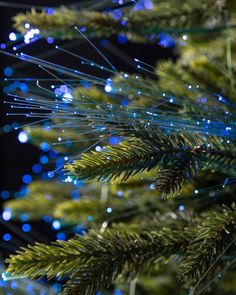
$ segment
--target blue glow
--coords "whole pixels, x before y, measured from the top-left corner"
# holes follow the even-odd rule
[[[35,164],[34,166],[33,164],[32,171],[35,173],[41,173],[42,171],[42,166],[39,164]]]
[[[179,207],[179,211],[184,211],[185,210],[185,206],[184,205],[180,205]]]
[[[110,207],[106,209],[107,213],[111,213],[112,212],[112,208]]]
[[[43,221],[44,221],[48,223],[52,221],[52,217],[51,217],[47,215],[45,215],[44,217],[43,215],[43,219],[42,217]]]
[[[22,92],[23,93],[27,93],[28,91],[28,87],[25,83],[21,83],[20,86],[19,86]]]
[[[15,33],[13,32],[12,31],[9,35],[9,40],[14,41],[16,41],[17,37]]]
[[[25,213],[21,215],[20,218],[21,221],[25,222],[29,220],[29,215]]]
[[[6,47],[7,46],[3,43],[0,45],[1,49],[5,49]]]
[[[123,34],[120,34],[120,36],[119,34],[117,38],[119,43],[124,44],[126,43],[128,39],[127,40],[127,36]]]
[[[11,211],[9,209],[5,209],[2,214],[2,217],[4,221],[9,221],[11,218]]]
[[[3,236],[3,239],[6,241],[10,241],[11,239],[11,235],[9,233],[5,233]]]
[[[6,67],[4,70],[4,75],[8,77],[12,76],[13,72],[13,69],[10,67]]]
[[[81,26],[80,29],[81,32],[85,32],[86,31],[86,27],[85,26]]]
[[[88,221],[92,221],[93,219],[93,217],[92,216],[88,216],[87,219]]]
[[[40,159],[41,164],[47,164],[48,162],[49,161],[47,156],[41,156]]]
[[[52,285],[53,290],[56,292],[58,293],[56,294],[61,293],[62,289],[62,288],[61,284],[57,283],[56,283]]]
[[[46,13],[50,15],[53,15],[54,13],[54,9],[49,7],[45,8]]]
[[[114,295],[122,295],[123,294],[122,290],[118,289],[116,289]]]
[[[66,235],[64,233],[60,232],[58,234],[57,232],[56,238],[57,236],[57,240],[64,240],[62,241],[66,240]]]
[[[134,6],[134,10],[146,10],[144,9],[151,10],[153,8],[153,4],[151,0],[138,0],[140,1],[136,1],[136,5]]]
[[[118,197],[122,197],[123,196],[123,192],[122,191],[118,191],[117,194]]]
[[[71,193],[71,195],[73,199],[74,200],[78,200],[80,198],[80,194],[78,190],[73,190]]]
[[[28,135],[25,131],[22,131],[18,134],[18,138],[19,142],[24,143],[26,143],[28,140]]]
[[[175,41],[174,40],[171,36],[164,33],[162,33],[158,36],[159,38],[158,45],[159,45],[166,48],[170,48],[174,46],[175,45]]]
[[[30,224],[25,223],[25,224],[22,225],[22,229],[24,232],[28,232],[32,229],[31,228]]]
[[[10,195],[10,193],[6,190],[5,190],[1,192],[1,198],[4,199],[8,199]]]
[[[26,184],[28,184],[32,182],[32,177],[28,174],[27,174],[22,177],[22,181]]]
[[[50,145],[48,143],[44,142],[43,141],[40,145],[40,149],[45,152],[49,151],[50,149]]]
[[[47,174],[49,178],[53,178],[55,174],[54,173],[53,171],[49,171]]]
[[[52,226],[55,230],[59,230],[61,228],[61,224],[60,221],[56,220],[55,219],[52,223]]]
[[[51,44],[54,42],[54,38],[52,37],[48,37],[47,40],[48,43]]]
[[[16,289],[18,285],[16,281],[12,281],[11,283],[11,287],[12,289]]]

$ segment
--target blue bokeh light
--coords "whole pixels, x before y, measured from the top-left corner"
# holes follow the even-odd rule
[[[32,182],[32,177],[28,174],[27,174],[22,177],[22,181],[26,184],[28,184]]]
[[[30,224],[25,223],[25,224],[22,225],[22,229],[24,232],[28,232],[32,229],[31,228]]]

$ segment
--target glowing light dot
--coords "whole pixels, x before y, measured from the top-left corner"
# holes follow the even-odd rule
[[[188,38],[187,35],[183,35],[182,38],[185,42]]]
[[[22,229],[24,232],[28,232],[32,229],[31,228],[30,224],[25,223],[25,224],[22,225]]]
[[[10,241],[11,239],[11,235],[9,233],[5,233],[3,236],[3,239],[6,241]]]
[[[14,41],[16,41],[17,37],[15,33],[13,32],[12,31],[9,35],[9,40]]]
[[[195,190],[194,193],[197,194],[200,192],[197,190]]]
[[[61,233],[57,233],[56,237],[57,235],[57,240],[64,240],[62,241],[66,240],[66,235],[64,233],[60,232]]]
[[[18,134],[18,138],[19,142],[24,143],[26,143],[28,140],[28,135],[25,131],[22,131]]]
[[[104,88],[107,93],[111,92],[112,91],[112,87],[110,85],[106,85],[105,88]]]
[[[168,100],[171,102],[169,103],[173,103],[174,99],[172,98]]]
[[[56,230],[59,230],[61,226],[60,221],[56,220],[55,219],[52,223],[52,227]]]
[[[11,214],[10,210],[4,210],[2,214],[2,216],[3,220],[8,221],[11,219]]]
[[[150,190],[155,190],[155,185],[153,184],[150,185]]]
[[[22,181],[26,184],[28,184],[32,182],[32,177],[28,174],[27,174],[22,177]]]
[[[99,146],[98,146],[94,149],[99,152],[99,150],[100,152],[102,148]]]
[[[184,205],[180,205],[179,207],[179,211],[184,211],[185,210],[185,206]]]
[[[112,211],[112,207],[111,209],[110,207],[106,209],[107,213],[111,213]]]
[[[13,69],[10,67],[6,67],[4,70],[4,75],[8,77],[12,76],[13,72]]]
[[[28,23],[27,23],[24,25],[26,29],[29,29],[30,28],[30,24]]]

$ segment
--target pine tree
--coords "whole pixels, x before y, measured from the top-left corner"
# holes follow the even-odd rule
[[[54,148],[61,154],[79,155],[76,159],[65,164],[64,169],[68,183],[34,181],[29,187],[30,194],[22,198],[6,202],[5,207],[11,210],[14,218],[20,218],[22,213],[28,213],[31,219],[40,219],[46,214],[59,219],[65,226],[70,227],[83,223],[87,230],[83,236],[77,235],[66,241],[57,241],[49,245],[38,243],[21,249],[7,259],[9,275],[36,279],[46,276],[49,280],[55,277],[66,280],[62,294],[116,294],[114,290],[118,289],[129,295],[140,294],[236,294],[235,269],[236,217],[235,196],[236,153],[235,110],[236,41],[235,28],[236,8],[233,0],[217,1],[209,0],[199,1],[189,0],[185,1],[164,0],[160,1],[126,1],[122,8],[113,7],[108,11],[104,10],[105,1],[96,10],[67,7],[56,8],[53,14],[34,10],[15,16],[15,26],[22,34],[26,34],[25,22],[29,23],[31,27],[39,29],[43,37],[51,36],[62,39],[84,38],[91,43],[92,37],[107,37],[117,34],[125,34],[131,42],[158,43],[163,46],[168,46],[169,42],[174,42],[179,55],[178,61],[161,61],[154,67],[136,59],[137,67],[144,75],[120,73],[107,66],[102,66],[110,75],[110,79],[105,80],[71,72],[67,68],[67,73],[91,82],[93,86],[85,88],[81,85],[72,86],[73,99],[65,101],[45,96],[37,100],[25,100],[25,105],[36,109],[41,102],[41,110],[45,108],[45,118],[50,118],[53,127],[46,131],[39,124],[27,127],[32,143],[38,145],[43,141],[53,144],[59,138],[66,143],[73,142],[72,146],[55,144]],[[82,181],[85,185],[80,188],[81,197],[77,200],[71,200],[70,195],[74,182]],[[54,65],[40,60],[40,65],[51,70],[55,69]],[[111,145],[108,140],[114,137],[118,138],[119,144]],[[153,78],[144,74],[150,72]],[[88,149],[86,142],[92,143]],[[33,56],[29,61],[36,62]],[[24,55],[18,58],[26,59]]]

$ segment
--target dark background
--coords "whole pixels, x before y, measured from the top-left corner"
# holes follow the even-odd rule
[[[32,172],[32,165],[39,163],[39,158],[43,153],[40,149],[34,146],[29,143],[21,144],[17,138],[19,131],[13,131],[9,132],[1,132],[0,138],[1,152],[1,165],[0,192],[5,191],[9,191],[9,199],[14,198],[16,192],[25,188],[22,179],[23,175],[30,174],[33,179],[37,179],[38,175]],[[135,66],[132,61],[132,58],[137,58],[154,65],[159,58],[174,56],[171,49],[162,48],[156,44],[150,45],[135,44],[130,42],[123,44],[119,43],[117,35],[109,39],[108,47],[101,46],[101,40],[93,40],[94,44],[98,47],[115,66],[119,70],[131,72],[135,72]],[[23,223],[10,221],[5,222],[1,219],[0,234],[0,244],[2,251],[3,257],[8,256],[10,252],[22,245],[36,241],[48,242],[50,240],[55,240],[58,232],[52,229],[51,224],[42,221],[36,222],[28,222],[32,227],[33,230],[28,233],[23,233],[21,227]],[[55,45],[67,45],[72,42],[74,42],[71,51],[104,65],[104,61],[94,50],[88,43],[79,41],[56,41],[52,45],[48,44],[44,39],[27,46],[22,49],[23,52],[35,56],[45,53],[54,48]],[[47,77],[47,74],[39,70],[36,65],[22,64],[16,59],[0,54],[1,76],[1,83],[4,87],[3,76],[4,68],[9,66],[13,68],[14,72],[12,77]],[[12,17],[18,13],[26,11],[24,8],[10,7],[2,7],[0,4],[0,44],[9,42],[9,33],[15,31],[13,27]],[[7,124],[11,125],[15,122],[21,123],[26,121],[24,117],[20,116],[6,116],[6,113],[10,111],[9,105],[4,104],[3,101],[8,99],[5,93],[1,91],[1,123],[0,127],[4,127]],[[67,66],[76,68],[76,60],[67,55],[59,54],[54,54],[45,58],[49,60]],[[17,5],[24,4],[54,7],[61,4],[68,5],[75,1],[25,1],[17,1]],[[8,242],[3,240],[4,233],[10,233],[13,238]],[[113,49],[117,48],[130,57],[125,61],[120,53]],[[14,52],[12,49],[14,42],[10,42],[5,51]],[[88,73],[94,73],[91,69],[86,69]],[[7,1],[8,5],[14,2]],[[1,204],[4,200],[1,197]],[[95,73],[101,75],[104,73]]]

